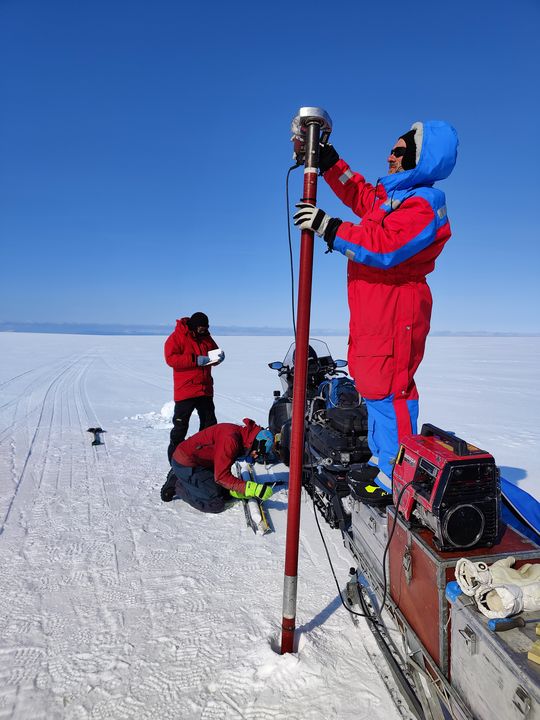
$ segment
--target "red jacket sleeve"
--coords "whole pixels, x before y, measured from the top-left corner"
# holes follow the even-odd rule
[[[357,215],[361,217],[372,210],[377,199],[383,199],[387,196],[384,187],[380,185],[376,188],[365,180],[361,174],[352,171],[348,165],[344,160],[340,159],[335,165],[328,170],[324,175],[325,180],[339,199]]]
[[[240,493],[245,493],[246,484],[243,480],[236,478],[231,472],[231,467],[241,453],[243,448],[239,448],[239,442],[237,438],[230,435],[223,437],[219,435],[216,439],[214,450],[214,478],[217,483],[229,490],[233,490]]]
[[[434,211],[428,202],[422,198],[414,196],[405,200],[399,208],[385,216],[382,221],[367,219],[358,224],[344,222],[339,226],[334,243],[334,249],[347,256],[350,260],[373,267],[384,269],[393,267],[407,260],[434,242],[437,230]]]
[[[174,331],[167,339],[164,346],[165,361],[169,366],[178,371],[197,367],[197,357],[190,349],[189,353],[184,347],[183,343],[178,338]]]

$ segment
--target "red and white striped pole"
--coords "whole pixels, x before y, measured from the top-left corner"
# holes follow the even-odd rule
[[[303,460],[304,456],[304,426],[306,410],[306,393],[312,280],[314,232],[302,229],[299,271],[297,317],[295,345],[290,462],[284,583],[281,649],[281,654],[293,652],[296,614],[298,558]],[[317,179],[319,160],[319,144],[322,131],[328,135],[331,129],[331,121],[325,111],[319,108],[302,107],[293,122],[293,134],[301,133],[305,148],[303,201],[316,204]]]

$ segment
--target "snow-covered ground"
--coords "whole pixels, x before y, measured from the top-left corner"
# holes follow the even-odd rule
[[[297,617],[299,648],[295,655],[281,656],[274,651],[280,635],[287,491],[280,491],[267,505],[276,532],[261,538],[247,528],[239,505],[216,517],[200,514],[180,502],[161,504],[158,494],[168,468],[166,457],[171,407],[171,373],[162,360],[163,338],[4,334],[0,334],[0,624],[0,718],[124,720],[134,718],[282,720],[389,718],[400,716],[378,670],[385,670],[369,631],[362,623],[356,627],[341,606],[308,500],[303,504]],[[430,338],[426,357],[417,377],[421,393],[421,420],[435,423],[492,452],[507,477],[539,498],[540,385],[539,374],[540,338],[438,338]],[[265,425],[277,378],[266,363],[283,358],[291,340],[280,337],[218,337],[227,361],[215,369],[217,420],[240,422],[246,415]],[[323,527],[341,585],[345,584],[351,562],[336,531]],[[105,446],[92,447],[87,427],[104,427]],[[326,339],[335,357],[345,357],[346,338]]]

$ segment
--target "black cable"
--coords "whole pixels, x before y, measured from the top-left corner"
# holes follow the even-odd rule
[[[351,615],[367,618],[377,624],[379,621],[370,614],[355,612],[345,603],[330,556],[328,548],[319,522],[318,515],[315,504],[315,500],[312,495],[313,510],[316,522],[319,532],[327,557],[342,605]],[[313,457],[311,453],[311,449],[308,442],[305,439],[304,446],[308,448],[308,453],[310,456],[310,464],[311,484],[314,491],[315,487],[313,480]],[[307,435],[307,432],[311,424],[308,420],[306,424],[305,435]]]
[[[377,614],[377,618],[380,618],[386,601],[388,585],[386,574],[386,557],[396,528],[398,515],[398,511],[404,491],[414,482],[414,478],[403,486],[397,498],[397,502],[395,504],[395,515],[393,525],[384,550],[382,563],[383,569],[383,584],[384,590],[381,605]]]
[[[294,290],[294,278],[293,257],[291,233],[290,218],[289,187],[289,178],[291,171],[301,166],[303,163],[297,163],[289,168],[286,177],[286,204],[287,214],[288,236],[290,263],[291,289],[291,298],[292,322],[295,339],[296,337],[295,307]]]
[[[376,617],[370,613],[358,613],[350,609],[344,601],[342,595],[329,553],[318,518],[314,497],[312,497],[313,508],[316,522],[319,532],[342,604],[349,613],[366,618],[376,624],[380,621],[381,615],[384,608],[388,591],[388,583],[386,573],[386,558],[390,544],[393,538],[397,522],[398,511],[404,492],[414,481],[414,479],[404,485],[399,493],[395,507],[395,515],[393,525],[384,550],[382,563],[383,569],[383,586],[384,588],[382,602]],[[315,491],[313,468],[314,464],[309,443],[305,440],[304,444],[307,449],[310,456],[310,463],[311,485]],[[310,422],[306,422],[306,437],[309,430]]]

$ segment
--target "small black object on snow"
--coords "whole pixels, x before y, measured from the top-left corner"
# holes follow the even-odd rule
[[[93,446],[100,445],[104,444],[101,438],[101,434],[105,432],[107,432],[100,427],[96,427],[98,428],[89,428],[88,431],[89,432],[94,434],[94,439],[92,443]]]

